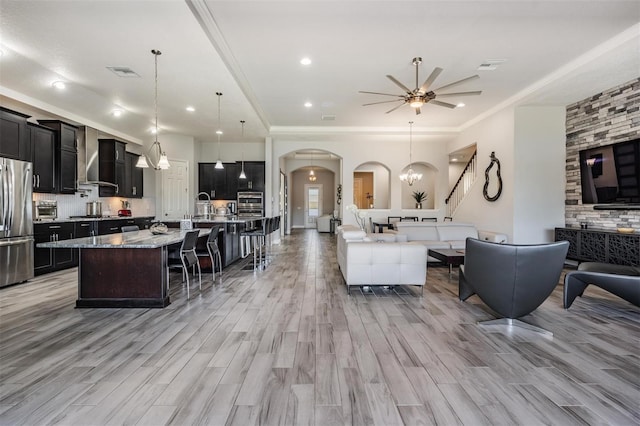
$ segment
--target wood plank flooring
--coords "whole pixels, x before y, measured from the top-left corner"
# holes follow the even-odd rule
[[[178,272],[171,275],[171,305],[164,309],[73,309],[77,291],[77,269],[40,276],[30,282],[0,290],[0,425],[200,425],[431,425],[640,424],[640,312],[635,306],[592,287],[566,311],[562,308],[562,286],[527,320],[555,333],[553,338],[502,327],[480,328],[475,322],[494,317],[476,296],[464,303],[457,300],[457,272],[449,279],[448,268],[429,265],[423,299],[418,288],[406,287],[347,293],[335,257],[335,237],[313,231],[297,231],[272,248],[272,261],[264,272],[243,271],[243,262],[232,266],[214,283],[206,273],[201,294],[195,286],[188,301]]]

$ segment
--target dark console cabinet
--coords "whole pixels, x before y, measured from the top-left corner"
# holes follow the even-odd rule
[[[582,262],[600,262],[613,264],[637,266],[640,264],[640,234],[625,234],[614,231],[570,228],[555,228],[555,240],[558,241],[564,240],[569,241],[570,245],[567,257],[568,259],[575,260]]]

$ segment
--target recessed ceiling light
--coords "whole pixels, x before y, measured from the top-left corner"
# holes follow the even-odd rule
[[[218,135],[222,135],[223,133],[223,131],[219,129],[214,132]]]
[[[125,112],[121,109],[117,108],[112,110],[112,115],[115,117],[120,117]]]
[[[310,65],[312,62],[310,58],[306,57],[305,57],[300,60],[300,62],[301,64],[307,66],[305,65]]]
[[[309,108],[313,106],[314,105],[310,102],[305,102],[304,105],[305,107]]]
[[[466,106],[466,104],[462,102],[458,103],[456,106],[457,108],[461,108]]]
[[[455,157],[454,157],[452,158],[451,159],[452,162],[456,162],[459,160]]]
[[[152,134],[156,134],[157,132],[156,128],[155,127],[151,127],[150,129],[150,133]]]
[[[186,111],[190,112],[194,112],[195,110],[195,108],[191,106],[187,106],[186,109]]]
[[[54,81],[51,86],[57,89],[61,90],[66,88],[66,84],[62,81]]]

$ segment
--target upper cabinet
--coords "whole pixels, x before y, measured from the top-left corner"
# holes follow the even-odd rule
[[[263,192],[265,187],[265,162],[245,161],[244,164],[246,179],[238,179],[242,169],[242,163],[223,163],[225,169],[215,169],[215,163],[199,163],[198,180],[198,192],[206,192],[212,199],[223,200],[233,200],[237,199],[237,191],[254,191]]]
[[[28,127],[30,138],[31,154],[31,160],[33,164],[33,192],[48,193],[52,193],[56,191],[55,184],[55,162],[56,142],[55,133],[52,129],[30,123],[28,123]]]
[[[99,197],[121,196],[125,197],[126,190],[125,177],[126,160],[125,153],[125,143],[114,139],[99,139],[99,180],[115,184],[117,186],[99,186]]]
[[[136,164],[140,156],[129,152],[125,152],[125,187],[123,196],[134,198],[143,198],[143,169],[135,167]]]
[[[30,152],[29,147],[30,145],[27,124],[27,119],[29,116],[0,107],[0,157],[4,157],[24,161],[30,161]]]
[[[265,162],[255,161],[245,161],[244,164],[246,179],[238,179],[238,191],[249,191],[264,192],[265,186]],[[238,174],[240,173],[240,168]]]
[[[55,182],[56,192],[63,193],[75,193],[77,189],[77,127],[71,125],[58,120],[39,120],[40,125],[53,129],[56,137]]]

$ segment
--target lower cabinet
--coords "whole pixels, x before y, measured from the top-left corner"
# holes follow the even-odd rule
[[[240,233],[239,224],[235,223],[225,223],[224,237],[218,239],[224,241],[220,248],[221,252],[222,262],[225,267],[236,261],[240,258]]]
[[[38,248],[36,247],[34,251],[34,271],[35,275],[39,275],[58,270],[69,268],[77,265],[77,255],[74,249],[60,249]],[[43,242],[58,241],[74,238],[74,222],[65,222],[63,223],[56,223],[34,224],[34,234],[35,244]]]

